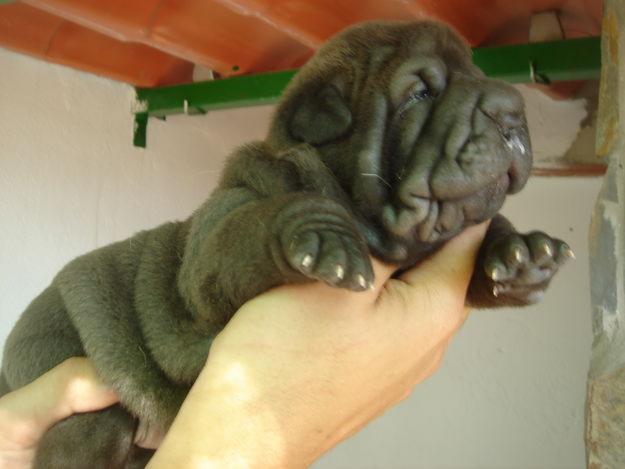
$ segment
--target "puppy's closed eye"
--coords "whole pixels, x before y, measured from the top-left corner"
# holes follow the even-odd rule
[[[399,111],[400,115],[404,113],[408,108],[417,103],[433,97],[436,95],[434,93],[430,88],[421,78],[417,77],[416,81],[409,87],[405,94],[405,97],[402,102],[398,111]]]

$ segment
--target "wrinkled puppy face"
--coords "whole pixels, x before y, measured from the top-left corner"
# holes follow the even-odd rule
[[[365,222],[374,252],[385,260],[399,262],[414,258],[438,242],[448,239],[466,227],[492,217],[502,205],[506,194],[516,192],[524,186],[531,168],[531,152],[521,95],[508,84],[487,78],[471,63],[470,50],[449,28],[430,22],[413,23],[366,23],[347,30],[326,44],[300,72],[285,94],[272,129],[272,135],[278,140],[305,142],[315,146],[351,198],[354,209]]]

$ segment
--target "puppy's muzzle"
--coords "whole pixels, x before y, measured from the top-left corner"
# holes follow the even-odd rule
[[[504,83],[489,80],[480,82],[476,87],[476,80],[460,78],[452,82],[438,102],[432,103],[430,118],[419,133],[409,155],[401,158],[406,162],[400,173],[391,203],[384,207],[382,217],[384,224],[389,231],[400,237],[415,236],[422,241],[435,241],[445,234],[458,231],[461,227],[491,217],[502,205],[506,194],[518,192],[525,184],[531,171],[531,148],[523,110],[523,101],[517,90]],[[421,112],[416,107],[412,112]]]

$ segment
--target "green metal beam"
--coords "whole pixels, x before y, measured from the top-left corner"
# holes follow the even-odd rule
[[[267,73],[157,88],[136,88],[134,145],[145,147],[146,138],[147,116],[163,118],[168,115],[185,113],[190,114],[203,114],[212,110],[268,104],[275,103],[297,70]],[[506,46],[477,48],[473,49],[473,61],[488,76],[513,83],[536,82],[541,83],[598,78],[600,73],[600,37],[591,37],[558,41]]]
[[[558,41],[494,47],[475,48],[473,54],[473,62],[483,70],[486,75],[513,83],[535,82],[544,83],[563,81],[594,79],[599,77],[601,65],[600,37],[590,37]]]
[[[282,92],[297,70],[284,71],[243,76],[157,88],[136,88],[137,108],[151,116],[162,116],[180,113],[184,113],[191,114],[204,113],[211,110],[276,103]]]

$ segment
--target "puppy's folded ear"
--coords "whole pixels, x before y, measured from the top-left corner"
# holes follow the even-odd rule
[[[292,136],[300,141],[315,145],[326,143],[342,136],[350,129],[352,122],[352,114],[346,101],[337,87],[331,84],[327,84],[313,92],[304,92],[296,101],[295,108],[289,123],[289,130]]]

